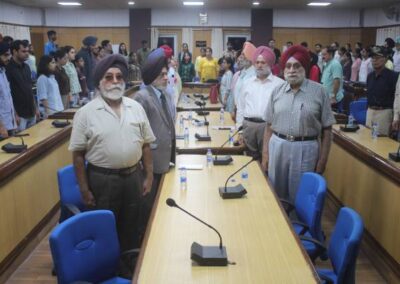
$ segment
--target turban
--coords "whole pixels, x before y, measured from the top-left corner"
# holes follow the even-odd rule
[[[128,75],[128,66],[125,58],[121,55],[117,54],[113,54],[106,57],[101,60],[96,64],[93,75],[93,79],[95,86],[99,86],[99,83],[108,69],[113,68],[119,68],[121,72],[123,75],[125,82]]]
[[[246,59],[251,61],[256,50],[256,48],[253,44],[249,42],[245,42],[243,46],[243,50],[242,52]]]
[[[168,60],[169,59],[172,57],[173,51],[168,45],[163,45],[159,47],[162,48],[164,50],[165,56]]]
[[[93,36],[88,36],[84,38],[82,42],[85,46],[91,46],[96,45],[97,41],[97,37]]]
[[[166,55],[163,48],[160,47],[151,52],[148,56],[145,64],[142,69],[142,76],[144,84],[147,85],[151,84],[160,74],[162,70],[163,67],[167,67],[167,64]]]
[[[288,60],[292,57],[299,61],[300,63],[306,71],[308,70],[310,65],[311,61],[310,55],[307,49],[300,45],[294,45],[286,50],[283,54],[281,58],[282,69],[283,68],[284,69]]]
[[[10,46],[8,44],[4,42],[0,42],[0,55],[2,55],[6,53],[6,52],[10,50]]]
[[[261,55],[270,67],[271,67],[275,64],[276,58],[273,50],[265,46],[259,46],[255,51],[252,60],[254,65],[256,61],[258,56]]]

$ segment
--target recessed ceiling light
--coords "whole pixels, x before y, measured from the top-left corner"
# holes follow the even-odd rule
[[[328,6],[332,4],[328,2],[327,2],[311,2],[306,5],[311,6]]]
[[[188,6],[203,6],[204,4],[204,2],[183,2],[183,5]]]
[[[81,6],[82,4],[78,2],[58,2],[59,5],[66,6]]]
[[[254,2],[252,3],[255,7],[256,6],[260,5],[260,2]]]
[[[132,1],[130,1],[129,0],[128,5],[134,5],[136,3]]]

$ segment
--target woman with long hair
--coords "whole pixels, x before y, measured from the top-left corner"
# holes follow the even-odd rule
[[[78,76],[77,71],[73,63],[71,63],[75,60],[76,54],[74,47],[70,46],[66,46],[62,48],[66,51],[68,57],[68,61],[67,62],[63,67],[63,68],[69,79],[71,96],[72,96],[72,106],[77,106],[79,102],[79,94],[82,91]]]
[[[361,50],[360,48],[356,48],[353,54],[354,58],[354,60],[351,67],[351,75],[350,80],[354,82],[357,81],[358,81],[358,77],[361,64],[362,60],[361,59]]]
[[[228,104],[228,100],[230,95],[231,95],[231,86],[233,74],[233,65],[234,63],[232,58],[230,57],[224,57],[222,61],[222,65],[223,75],[221,79],[220,88],[220,100],[221,102],[224,106],[226,110],[227,111],[231,112],[232,110]]]
[[[195,76],[195,67],[193,63],[192,62],[191,54],[188,52],[184,52],[182,56],[182,60],[179,65],[178,72],[181,78],[182,82],[192,82]]]

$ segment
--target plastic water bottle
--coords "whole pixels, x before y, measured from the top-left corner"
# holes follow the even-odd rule
[[[209,149],[208,148],[206,157],[207,161],[207,167],[210,168],[212,167],[213,163],[213,159],[211,149]]]
[[[189,123],[193,118],[193,112],[191,111],[189,111],[189,116],[188,114]]]
[[[185,126],[184,133],[184,141],[185,145],[189,144],[189,129],[186,127]]]
[[[92,92],[89,92],[89,100],[95,99],[94,98],[94,91],[90,91]]]
[[[371,131],[372,137],[373,139],[377,139],[379,134],[378,131],[378,124],[377,122],[373,122],[371,123],[372,125],[371,129],[372,133]]]
[[[242,171],[241,174],[241,176],[243,183],[247,183],[248,181],[248,170],[246,166]]]
[[[180,186],[181,190],[187,190],[187,172],[186,168],[181,168],[180,171]]]
[[[234,145],[233,130],[234,129],[230,129],[229,136],[229,145],[232,146]]]
[[[354,119],[353,115],[350,114],[348,118],[348,126],[352,127],[354,124]]]
[[[224,109],[225,108],[221,107],[220,112],[220,124],[223,125],[224,125]]]
[[[182,115],[180,115],[179,120],[179,133],[182,133],[184,129],[184,119]]]

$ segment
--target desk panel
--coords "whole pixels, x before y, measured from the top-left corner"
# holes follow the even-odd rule
[[[204,156],[178,155],[176,164],[189,163],[203,164],[204,171],[187,171],[188,188],[185,192],[179,189],[179,171],[173,169],[164,176],[156,201],[135,275],[132,283],[316,283],[317,279],[313,268],[306,254],[299,245],[298,239],[294,234],[274,194],[257,163],[253,163],[248,166],[249,180],[246,184],[248,195],[242,199],[226,200],[221,199],[218,192],[218,187],[223,185],[226,178],[251,158],[243,156],[235,156],[233,165],[223,167],[206,168]],[[179,205],[217,228],[221,234],[227,249],[228,259],[237,263],[226,267],[201,267],[193,265],[190,259],[190,246],[193,241],[206,245],[218,245],[218,236],[212,230],[175,208],[168,207],[164,202],[169,197],[174,198]],[[234,183],[241,182],[239,174]]]
[[[179,111],[200,110],[200,107],[195,104],[194,100],[202,101],[198,98],[194,97],[194,92],[190,93],[186,93],[182,92],[179,98],[177,106],[177,111]],[[207,94],[208,99],[204,101],[207,103],[205,104],[204,109],[208,111],[219,111],[223,105],[219,102],[213,105],[210,101],[208,96]],[[190,98],[185,97],[189,94]]]
[[[73,118],[75,114],[79,109],[80,108],[70,108],[60,112],[57,112],[49,116],[49,119],[73,119]]]

